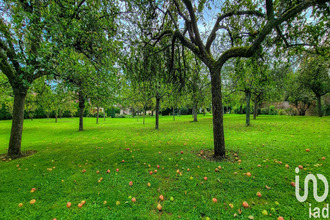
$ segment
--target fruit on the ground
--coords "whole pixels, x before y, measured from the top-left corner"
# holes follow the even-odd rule
[[[229,207],[233,209],[234,205],[230,203],[229,206]]]
[[[107,201],[104,201],[103,204],[106,205],[107,203]]]
[[[66,204],[67,208],[70,208],[71,206],[71,202],[69,202]]]
[[[134,203],[136,202],[136,198],[134,197],[130,200]]]
[[[327,158],[323,157],[322,156],[322,160],[325,160]]]
[[[107,173],[110,173],[110,170],[108,168]]]
[[[303,166],[301,165],[298,166],[299,169],[303,169]]]
[[[284,165],[286,166],[284,167],[289,168],[289,165],[287,164]]]
[[[160,212],[162,209],[161,203],[160,205],[158,202],[157,208]]]
[[[151,171],[148,173],[151,175],[154,173]]]
[[[129,186],[133,186],[133,182],[131,180],[129,183]]]
[[[256,166],[261,167],[261,165],[259,164]]]
[[[277,201],[275,201],[275,205],[278,206],[279,204],[279,202]]]
[[[246,173],[247,176],[251,176],[251,173],[249,172]]]
[[[147,186],[150,187],[151,185],[150,181],[149,183],[148,181]]]
[[[34,204],[36,201],[37,200],[33,199],[30,201],[30,204]]]
[[[161,166],[157,165],[157,169],[161,168],[159,167]]]
[[[163,195],[160,195],[159,198],[162,202],[164,199]]]
[[[217,199],[216,198],[212,198],[212,202],[215,203],[217,203]]]
[[[101,172],[98,170],[95,172],[98,174]]]
[[[18,206],[21,207],[23,206],[23,203],[19,203]]]
[[[215,168],[215,172],[218,172],[220,170],[217,168]]]
[[[124,161],[126,160],[122,160],[122,163],[126,162]]]
[[[170,201],[173,202],[174,200],[174,198],[172,197],[170,197]]]
[[[295,187],[295,182],[291,182],[291,186]]]
[[[183,151],[181,151],[181,154],[183,154]]]
[[[263,195],[259,192],[258,191],[256,195],[259,197],[261,197]]]
[[[204,177],[205,182],[207,179],[207,177]]]
[[[283,220],[285,219],[281,216],[280,216],[276,219],[279,220]]]
[[[266,216],[267,214],[268,216],[268,214],[267,210],[264,210],[263,209],[262,214]]]
[[[310,152],[310,149],[306,149],[306,152]]]
[[[242,205],[244,208],[248,208],[249,206],[247,202],[245,200],[242,204]]]
[[[116,201],[116,204],[117,206],[120,205],[120,201]]]
[[[85,173],[87,171],[84,169],[83,168],[82,173]]]
[[[86,201],[84,200],[80,202],[82,203],[80,204],[85,205],[86,203]]]
[[[79,203],[78,206],[78,208],[82,208],[83,204]]]

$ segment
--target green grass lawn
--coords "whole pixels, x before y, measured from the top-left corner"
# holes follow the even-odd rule
[[[15,160],[0,161],[0,219],[7,219],[156,219],[176,219],[180,217],[184,219],[235,219],[247,219],[252,216],[256,219],[276,219],[279,215],[287,219],[309,219],[309,206],[322,208],[329,203],[330,196],[322,203],[315,202],[310,183],[308,199],[303,203],[298,202],[295,196],[295,189],[290,183],[295,180],[295,167],[301,165],[305,168],[300,171],[300,187],[307,173],[322,174],[330,181],[329,161],[330,157],[330,118],[275,116],[259,116],[257,120],[251,120],[252,127],[244,127],[245,115],[226,115],[224,119],[226,147],[230,159],[218,162],[198,156],[200,150],[208,151],[213,149],[212,116],[200,116],[198,123],[193,123],[191,116],[176,117],[176,122],[170,117],[160,117],[160,130],[154,130],[154,118],[147,118],[145,125],[133,118],[101,120],[97,126],[94,118],[84,118],[84,132],[78,132],[78,119],[63,118],[57,123],[48,119],[25,120],[22,145],[22,151],[37,150],[36,154]],[[0,121],[0,154],[6,153],[10,134],[11,121]],[[319,195],[324,193],[324,185],[319,181]],[[83,200],[87,202],[82,208],[78,208],[78,204]],[[248,202],[249,208],[242,208],[242,201]],[[157,208],[158,202],[163,207],[160,213]],[[71,209],[66,207],[67,201],[72,203]],[[268,217],[262,214],[263,209],[268,211]],[[214,172],[217,166],[223,167],[218,172]],[[164,201],[160,201],[159,195],[164,195]],[[135,203],[131,202],[131,197],[137,198]],[[256,196],[257,191],[262,193],[261,197]],[[37,201],[33,204],[29,204],[32,199]],[[212,202],[213,197],[217,199],[216,203]],[[35,192],[30,192],[32,188],[36,188]],[[250,177],[244,174],[251,172]],[[306,148],[310,148],[310,152],[306,152]],[[291,167],[286,169],[285,163]],[[148,171],[154,171],[151,176]],[[235,159],[235,152],[239,157]],[[110,173],[105,172],[110,168]],[[131,180],[133,185],[128,185]],[[20,208],[19,203],[24,203]]]

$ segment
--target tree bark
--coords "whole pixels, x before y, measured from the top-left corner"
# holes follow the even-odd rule
[[[175,108],[173,106],[173,121],[175,121]]]
[[[99,120],[99,106],[97,106],[97,113],[96,120],[96,124],[98,124]]]
[[[197,111],[198,113],[197,107],[197,103],[195,103],[194,109],[194,113],[193,117],[194,115],[194,120],[192,121],[197,122]]]
[[[250,106],[251,92],[249,91],[247,91],[245,92],[246,96],[246,126],[250,126]]]
[[[317,96],[317,100],[318,114],[319,117],[322,117],[323,115],[322,109],[321,96]]]
[[[104,121],[106,120],[105,113],[105,108],[103,108],[103,111],[104,115],[103,113],[104,117],[103,115]]]
[[[55,123],[57,123],[58,119],[58,113],[56,111],[55,116]]]
[[[144,111],[143,120],[143,124],[145,124],[145,120],[146,112],[146,108],[144,106]]]
[[[13,116],[11,132],[8,151],[8,156],[13,157],[17,157],[21,156],[21,144],[23,127],[24,117],[24,107],[26,95],[26,92],[17,91],[16,93],[15,91],[14,101],[13,112]]]
[[[225,142],[224,135],[223,120],[222,103],[221,82],[221,77],[220,73],[221,67],[219,70],[215,67],[211,68],[210,67],[211,81],[212,103],[213,123],[214,148],[214,156],[217,157],[224,157],[225,155]]]
[[[83,131],[83,117],[85,105],[85,98],[82,92],[79,92],[79,110],[80,108],[79,113],[79,131]]]
[[[156,97],[156,114],[155,112],[156,116],[156,120],[155,129],[159,129],[159,116],[160,102],[160,98],[158,97]]]

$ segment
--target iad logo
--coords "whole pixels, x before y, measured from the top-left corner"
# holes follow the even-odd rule
[[[318,196],[317,191],[317,180],[314,174],[309,174],[305,177],[304,184],[304,192],[303,196],[300,196],[299,187],[299,175],[295,175],[295,182],[296,184],[295,189],[295,193],[296,197],[299,202],[305,202],[308,196],[308,184],[310,180],[313,182],[313,195],[315,199],[317,202],[321,202],[325,201],[328,195],[329,185],[328,187],[328,182],[324,175],[320,174],[317,174],[318,179],[320,179],[324,184],[325,189],[323,194],[322,196]],[[321,213],[321,209],[317,207],[313,209],[313,214],[312,212],[312,208],[310,203],[309,213],[309,217],[320,218],[321,214],[323,218],[329,218],[329,204],[328,204],[323,208]],[[299,173],[299,169],[298,166],[295,170],[297,174]]]

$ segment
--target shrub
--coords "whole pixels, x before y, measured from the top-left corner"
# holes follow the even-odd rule
[[[287,112],[283,109],[279,109],[278,112],[279,115],[287,115]]]
[[[277,109],[276,111],[275,106],[270,106],[269,109],[269,113],[267,114],[272,115],[277,115]]]
[[[267,108],[261,108],[260,110],[260,114],[264,115],[268,115],[269,111],[269,109]]]

